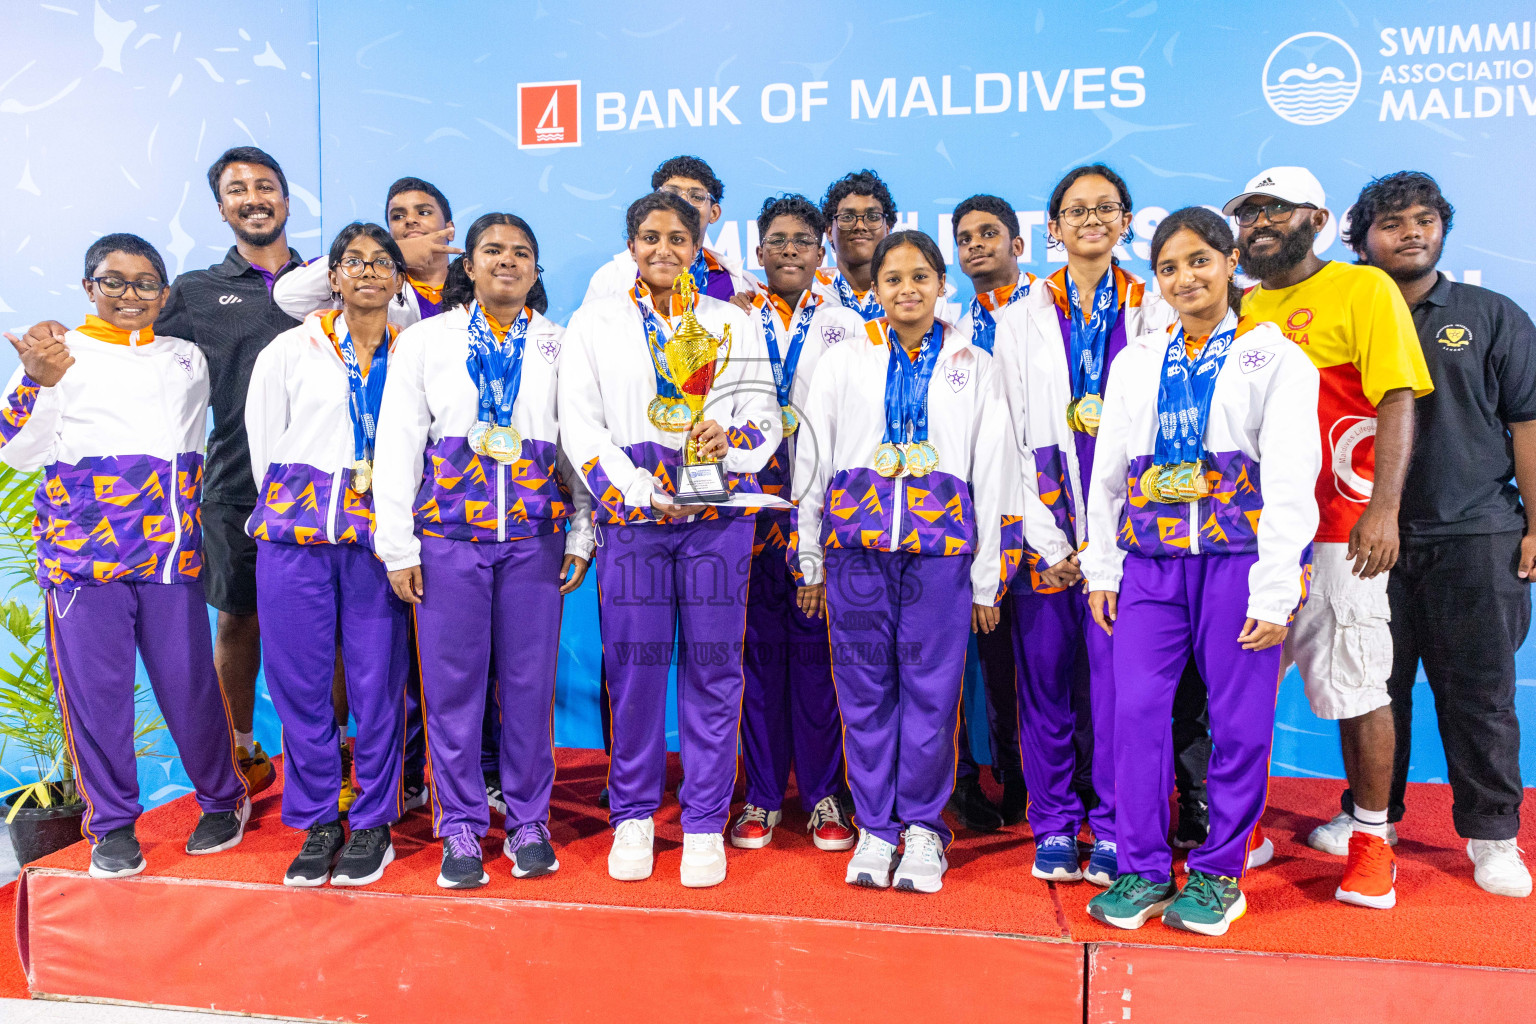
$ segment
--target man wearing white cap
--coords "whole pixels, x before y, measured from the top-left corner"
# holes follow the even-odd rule
[[[1384,909],[1395,906],[1395,839],[1387,820],[1395,741],[1387,684],[1393,661],[1386,582],[1399,550],[1397,526],[1400,498],[1412,447],[1415,399],[1433,388],[1410,312],[1392,280],[1377,268],[1324,261],[1313,251],[1316,236],[1329,220],[1323,188],[1311,171],[1300,167],[1274,167],[1260,173],[1223,210],[1236,219],[1242,270],[1261,283],[1245,295],[1243,315],[1274,323],[1306,352],[1320,371],[1319,418],[1325,463],[1315,490],[1321,516],[1312,551],[1312,580],[1286,644],[1286,660],[1298,664],[1314,714],[1337,721],[1354,810],[1313,831],[1308,844],[1349,857],[1335,898],[1355,905]]]

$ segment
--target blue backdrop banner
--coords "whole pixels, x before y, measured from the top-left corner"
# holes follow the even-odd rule
[[[709,244],[757,269],[755,213],[766,196],[792,190],[818,198],[835,177],[868,166],[890,183],[903,225],[934,234],[951,263],[953,299],[971,297],[954,261],[948,213],[966,195],[993,191],[1019,208],[1028,270],[1048,274],[1065,256],[1046,245],[1044,202],[1060,172],[1085,161],[1107,161],[1130,182],[1137,213],[1121,260],[1145,276],[1149,238],[1165,212],[1190,203],[1218,206],[1265,165],[1306,164],[1322,180],[1334,218],[1316,244],[1326,258],[1349,259],[1337,226],[1359,188],[1374,175],[1410,167],[1435,174],[1458,209],[1441,266],[1457,279],[1483,284],[1536,307],[1536,254],[1517,228],[1536,217],[1536,193],[1487,187],[1491,170],[1529,166],[1536,152],[1536,10],[1512,0],[1459,5],[1359,0],[1262,5],[1136,0],[1085,5],[777,2],[650,5],[299,0],[263,5],[12,0],[0,39],[0,324],[83,318],[79,259],[92,238],[109,231],[136,231],[160,246],[173,272],[216,263],[232,241],[204,181],[208,163],[228,146],[256,143],[281,160],[295,196],[289,241],[310,258],[349,220],[382,220],[386,186],[400,175],[423,176],[448,194],[461,232],[480,213],[503,209],[524,215],[538,232],[553,318],[566,320],[596,269],[622,247],[622,214],[662,159],[684,152],[703,156],[726,184],[722,219],[708,229]],[[557,734],[561,743],[596,744],[596,634],[590,586],[567,607]],[[1275,770],[1338,775],[1336,730],[1310,716],[1293,675],[1282,687]],[[1444,777],[1427,691],[1414,751],[1414,780]],[[1526,722],[1536,721],[1536,688],[1523,677],[1519,705]],[[259,729],[274,748],[277,725],[265,703]],[[1525,743],[1526,780],[1536,780],[1536,754]],[[1521,676],[1536,676],[1530,652],[1521,653]]]

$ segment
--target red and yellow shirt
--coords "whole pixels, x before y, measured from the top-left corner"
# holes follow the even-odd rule
[[[1320,515],[1316,542],[1345,542],[1369,500],[1374,476],[1374,441],[1377,405],[1388,391],[1409,387],[1418,398],[1434,389],[1410,312],[1396,285],[1383,271],[1370,267],[1331,262],[1308,279],[1288,288],[1272,290],[1257,286],[1246,293],[1242,313],[1256,321],[1271,321],[1304,350],[1320,372],[1319,417],[1324,464],[1315,489]]]

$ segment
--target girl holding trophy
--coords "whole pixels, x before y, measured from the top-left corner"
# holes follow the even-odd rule
[[[680,793],[684,846],[680,874],[683,885],[700,888],[721,883],[726,873],[723,834],[735,777],[739,719],[743,690],[742,643],[753,532],[750,498],[723,505],[730,497],[762,493],[754,477],[777,448],[782,433],[781,414],[757,335],[739,307],[697,293],[687,273],[702,240],[698,212],[676,195],[658,191],[638,199],[626,212],[628,243],[639,273],[628,291],[587,301],[570,319],[559,396],[563,446],[596,500],[599,593],[613,732],[609,787],[614,840],[607,865],[612,878],[642,880],[653,871],[654,814],[664,789],[667,676],[677,637],[678,717],[684,778]],[[709,499],[680,497],[689,488]]]
[[[1239,883],[1265,802],[1282,645],[1301,598],[1319,513],[1313,490],[1322,459],[1315,421],[1320,377],[1306,354],[1274,325],[1238,318],[1237,248],[1225,218],[1205,208],[1191,206],[1163,219],[1151,240],[1151,264],[1163,296],[1179,313],[1175,325],[1136,337],[1122,354],[1105,401],[1088,501],[1089,544],[1081,559],[1094,621],[1114,637],[1118,880],[1088,904],[1091,916],[1120,928],[1137,928],[1156,915],[1173,927],[1220,936],[1247,908]],[[1210,836],[1187,858],[1188,880],[1180,890],[1172,878],[1168,792],[1173,756],[1169,719],[1177,686],[1191,653],[1209,689],[1213,749],[1208,778]]]
[[[482,724],[493,657],[501,722],[500,759],[507,838],[503,849],[518,879],[559,869],[547,825],[554,772],[551,720],[563,596],[579,587],[592,551],[591,521],[584,489],[567,483],[570,473],[560,454],[556,398],[563,330],[542,315],[547,303],[539,274],[537,241],[527,222],[513,214],[487,213],[474,222],[444,287],[444,311],[402,332],[384,396],[375,475],[378,524],[376,546],[395,592],[416,614],[435,834],[444,841],[439,887],[472,888],[487,883],[480,841],[490,826],[481,764]]]
[[[900,231],[881,240],[873,255],[874,286],[885,315],[822,355],[806,404],[794,472],[802,585],[796,599],[807,614],[829,617],[835,687],[844,723],[844,754],[860,837],[845,877],[850,884],[936,893],[947,865],[943,854],[952,836],[941,815],[954,786],[958,710],[969,629],[988,632],[998,624],[997,602],[1017,557],[1003,554],[1003,515],[1032,503],[1036,522],[1050,517],[1036,495],[1025,504],[1017,493],[1018,466],[1002,384],[991,356],[934,316],[945,278],[943,258],[933,240],[919,231]]]

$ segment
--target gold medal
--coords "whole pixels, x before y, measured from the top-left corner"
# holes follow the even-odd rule
[[[1172,488],[1177,491],[1179,500],[1186,502],[1195,502],[1208,495],[1210,491],[1209,484],[1205,477],[1202,465],[1196,462],[1187,462],[1174,468],[1172,480]]]
[[[489,455],[500,463],[510,463],[521,455],[522,438],[516,429],[510,426],[504,427],[498,426],[490,431],[485,441],[485,447]]]
[[[872,464],[875,471],[880,475],[888,479],[894,479],[904,474],[906,467],[904,454],[901,448],[894,444],[887,442],[878,446],[872,457]]]
[[[371,487],[372,473],[372,461],[360,459],[353,463],[351,475],[350,489],[360,495],[368,493]]]
[[[1103,405],[1101,396],[1094,394],[1088,394],[1075,403],[1075,414],[1078,425],[1075,429],[1096,437],[1102,419]]]
[[[906,445],[904,456],[908,475],[915,477],[924,477],[937,468],[939,457],[935,447],[927,440]]]
[[[466,438],[468,444],[472,451],[478,455],[485,456],[489,454],[485,447],[485,442],[491,430],[490,424],[480,420],[471,428]]]
[[[798,417],[791,407],[787,406],[782,406],[781,412],[783,427],[783,435],[787,437],[795,433],[799,425]]]
[[[1074,399],[1069,402],[1066,411],[1066,422],[1071,430],[1079,432],[1083,432],[1077,417],[1077,411],[1078,401]]]
[[[1162,471],[1162,466],[1152,465],[1142,473],[1138,480],[1138,487],[1143,497],[1150,501],[1162,502],[1161,494],[1158,484],[1158,478]]]
[[[671,402],[667,408],[666,418],[667,426],[663,428],[671,432],[685,433],[691,430],[693,422],[693,416],[686,403],[682,401]]]
[[[658,395],[650,401],[647,410],[647,416],[652,425],[660,430],[667,431],[671,429],[668,424],[667,415],[669,403]]]

